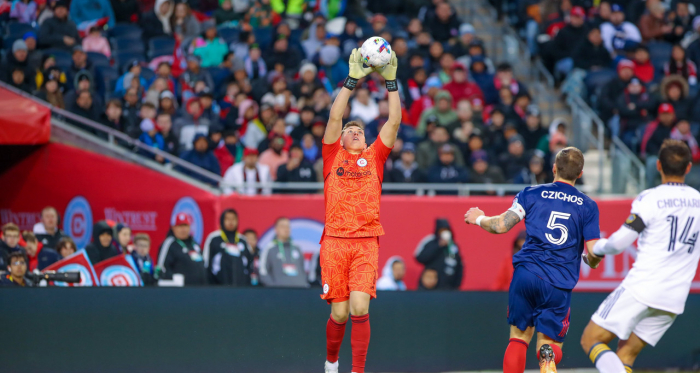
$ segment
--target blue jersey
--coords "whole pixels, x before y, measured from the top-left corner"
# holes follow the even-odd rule
[[[523,267],[543,280],[560,289],[573,289],[578,282],[581,263],[581,256],[585,241],[600,239],[599,214],[597,204],[573,186],[562,182],[527,187],[517,194],[510,210],[519,214],[525,221],[527,237],[522,249],[513,256],[513,268]]]

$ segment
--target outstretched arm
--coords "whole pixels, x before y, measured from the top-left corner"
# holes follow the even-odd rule
[[[326,144],[332,144],[336,142],[340,136],[342,131],[342,118],[352,91],[355,87],[359,79],[363,78],[374,70],[368,67],[363,67],[362,59],[360,51],[357,48],[352,51],[349,61],[349,73],[344,83],[343,87],[337,96],[331,108],[328,124],[324,136],[323,142]]]
[[[507,232],[515,226],[522,219],[514,212],[509,210],[497,216],[490,217],[486,217],[483,211],[477,208],[470,208],[465,215],[465,223],[470,224],[478,225],[488,232],[496,234],[502,234]]]
[[[389,117],[387,121],[382,128],[379,135],[383,144],[389,148],[392,148],[396,140],[402,117],[400,97],[398,91],[398,87],[396,79],[397,65],[398,64],[396,54],[392,50],[392,55],[390,63],[382,68],[375,70],[378,72],[385,78],[388,91]]]

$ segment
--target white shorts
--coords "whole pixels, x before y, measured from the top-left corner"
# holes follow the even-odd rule
[[[608,296],[593,315],[591,319],[594,323],[607,330],[613,333],[621,340],[628,340],[632,332],[649,345],[654,346],[673,323],[677,315],[673,313],[652,308],[645,305],[637,301],[628,290],[626,292],[624,287],[620,286]]]

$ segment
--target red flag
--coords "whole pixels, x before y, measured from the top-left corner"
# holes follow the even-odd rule
[[[54,286],[67,286],[71,287],[78,286],[99,286],[99,285],[95,271],[85,251],[81,250],[45,268],[44,272],[48,271],[65,272],[73,272],[75,271],[80,272],[81,280],[79,283],[54,282]]]
[[[103,28],[109,21],[109,17],[105,17],[97,19],[88,21],[84,21],[77,25],[78,32],[81,38],[85,38],[89,33],[89,32],[92,27],[96,27]]]
[[[94,267],[100,286],[143,286],[143,283],[135,264],[131,256],[122,254],[109,259],[104,260],[95,265]]]
[[[176,42],[173,57],[172,65],[171,70],[171,74],[176,78],[178,78],[182,72],[186,71],[187,65],[186,57],[183,53],[181,46],[181,38],[176,36],[175,39]]]

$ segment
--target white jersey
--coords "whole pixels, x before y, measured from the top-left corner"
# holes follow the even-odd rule
[[[631,214],[626,223],[631,228],[640,232],[638,240],[638,253],[635,263],[621,285],[627,290],[641,303],[649,307],[678,314],[682,314],[700,258],[700,248],[695,248],[700,230],[700,192],[684,184],[668,183],[642,192],[632,203]]]

